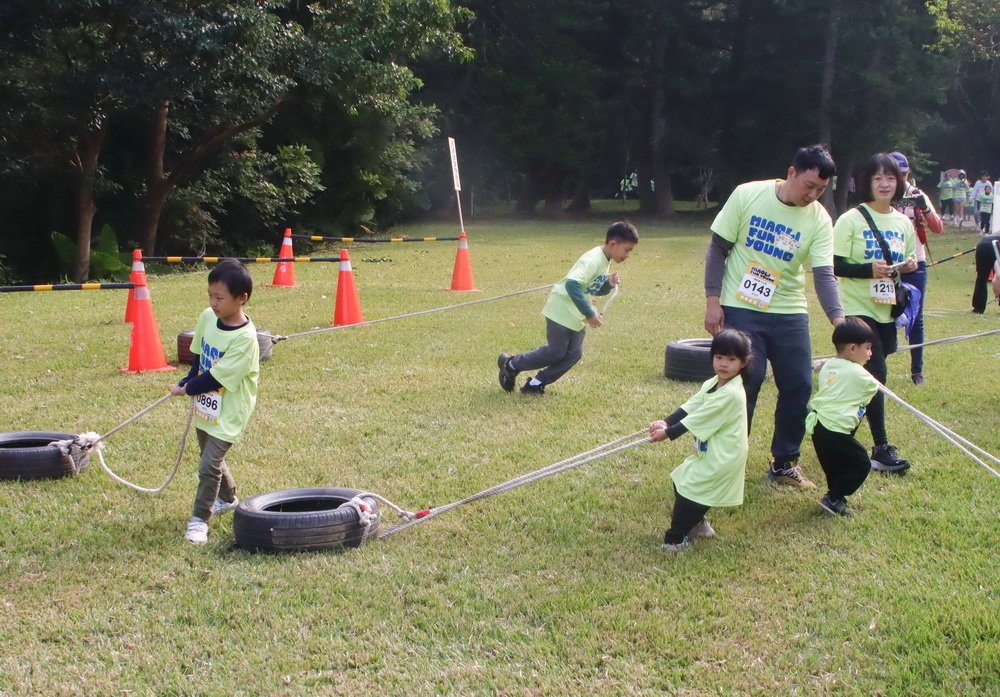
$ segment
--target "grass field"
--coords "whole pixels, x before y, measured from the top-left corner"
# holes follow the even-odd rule
[[[640,446],[551,479],[450,512],[397,536],[347,552],[256,555],[233,548],[230,516],[211,521],[210,544],[198,548],[181,540],[196,485],[197,454],[191,444],[178,479],[160,496],[141,496],[113,482],[95,465],[72,479],[0,484],[0,695],[300,695],[357,694],[604,695],[713,694],[1000,695],[999,482],[890,401],[888,434],[915,466],[904,478],[872,476],[852,502],[855,519],[822,517],[815,494],[774,490],[763,482],[775,395],[771,383],[764,385],[753,435],[744,506],[710,514],[719,536],[676,558],[658,548],[672,502],[669,473],[689,452],[688,440]],[[533,348],[543,340],[542,292],[427,316],[283,341],[262,369],[258,407],[247,433],[228,458],[243,496],[285,488],[332,484],[373,490],[411,509],[440,505],[643,428],[684,401],[697,386],[663,379],[666,341],[703,335],[702,265],[710,216],[688,213],[669,223],[638,222],[642,242],[621,270],[623,288],[602,329],[589,331],[584,360],[540,399],[502,392],[496,382],[496,354]],[[181,373],[122,374],[130,342],[122,292],[14,293],[0,298],[1,430],[107,431],[165,393]],[[376,319],[555,282],[584,250],[602,241],[609,214],[571,221],[478,220],[468,226],[477,294],[448,293],[455,243],[351,247],[364,316]],[[926,387],[910,385],[906,355],[889,358],[890,384],[903,398],[993,453],[1000,452],[996,391],[1000,343],[993,337],[926,349]],[[282,335],[330,325],[337,265],[299,265],[296,288],[267,288],[273,266],[251,266],[258,286],[247,309],[258,326]],[[147,486],[159,485],[173,464],[187,406],[178,398],[109,438],[105,453],[113,469]],[[970,254],[935,268],[930,275],[928,339],[996,329],[999,308],[972,316]],[[150,276],[153,303],[168,356],[205,305],[205,270]],[[830,353],[829,328],[810,290],[814,355]],[[951,230],[933,242],[935,258],[974,246],[975,236]],[[408,234],[453,235],[451,225],[408,227]],[[813,479],[822,477],[808,442],[802,464]]]

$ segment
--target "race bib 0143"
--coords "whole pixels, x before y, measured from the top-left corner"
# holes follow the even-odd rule
[[[780,273],[755,262],[751,262],[748,267],[742,279],[736,292],[736,297],[763,310],[767,309],[773,299],[778,284],[780,280]]]

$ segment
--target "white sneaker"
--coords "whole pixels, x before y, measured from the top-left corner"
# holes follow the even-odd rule
[[[208,540],[208,526],[207,522],[197,517],[192,517],[188,522],[184,539],[195,544],[205,544]]]
[[[221,514],[235,509],[239,503],[238,497],[234,496],[232,501],[228,502],[221,499],[217,498],[214,503],[211,510],[213,516]]]
[[[703,518],[690,530],[689,535],[690,538],[711,538],[715,537],[716,533],[707,518]]]
[[[680,543],[667,543],[665,542],[661,544],[661,548],[670,552],[679,553],[686,551],[692,546],[687,536]]]

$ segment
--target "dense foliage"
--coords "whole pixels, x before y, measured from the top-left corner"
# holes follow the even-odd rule
[[[0,214],[8,223],[0,234],[0,249],[11,275],[33,281],[65,275],[78,280],[90,276],[95,231],[112,229],[121,245],[153,252],[235,252],[273,243],[285,225],[336,234],[387,227],[415,215],[455,205],[444,134],[458,139],[465,195],[482,202],[511,201],[521,211],[587,210],[591,197],[622,195],[621,182],[634,181],[643,214],[671,215],[674,197],[695,198],[702,184],[720,199],[741,179],[781,174],[794,147],[820,140],[829,142],[843,174],[875,149],[904,149],[925,178],[951,166],[1000,169],[1000,146],[995,115],[1000,104],[1000,9],[986,1],[702,0],[673,4],[656,0],[284,0],[11,0],[0,7],[0,123]],[[67,267],[48,249],[54,231],[74,240],[75,258]]]

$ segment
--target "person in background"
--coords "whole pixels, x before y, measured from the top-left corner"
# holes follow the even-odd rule
[[[957,220],[959,229],[963,227],[965,216],[965,207],[968,195],[969,186],[966,180],[966,175],[964,171],[960,170],[955,178],[952,182],[952,210],[953,220]]]
[[[992,211],[994,203],[994,194],[993,187],[987,184],[977,200],[977,207],[979,211],[979,224],[981,235],[990,235]]]
[[[925,340],[923,312],[925,305],[927,282],[927,231],[939,234],[943,231],[943,224],[940,217],[934,209],[929,197],[910,180],[910,171],[907,158],[901,152],[893,152],[889,154],[897,163],[901,174],[906,182],[906,190],[904,196],[895,207],[908,217],[913,225],[917,237],[915,255],[917,262],[916,270],[902,274],[902,281],[911,284],[920,291],[920,300],[917,313],[910,327],[908,338],[909,344],[922,344]],[[923,385],[926,381],[924,374],[923,347],[918,347],[910,350],[911,380],[915,385]]]
[[[945,172],[941,174],[941,179],[938,184],[941,211],[941,215],[944,220],[951,220],[953,211],[952,200],[954,195],[953,191],[954,183],[952,179]]]

